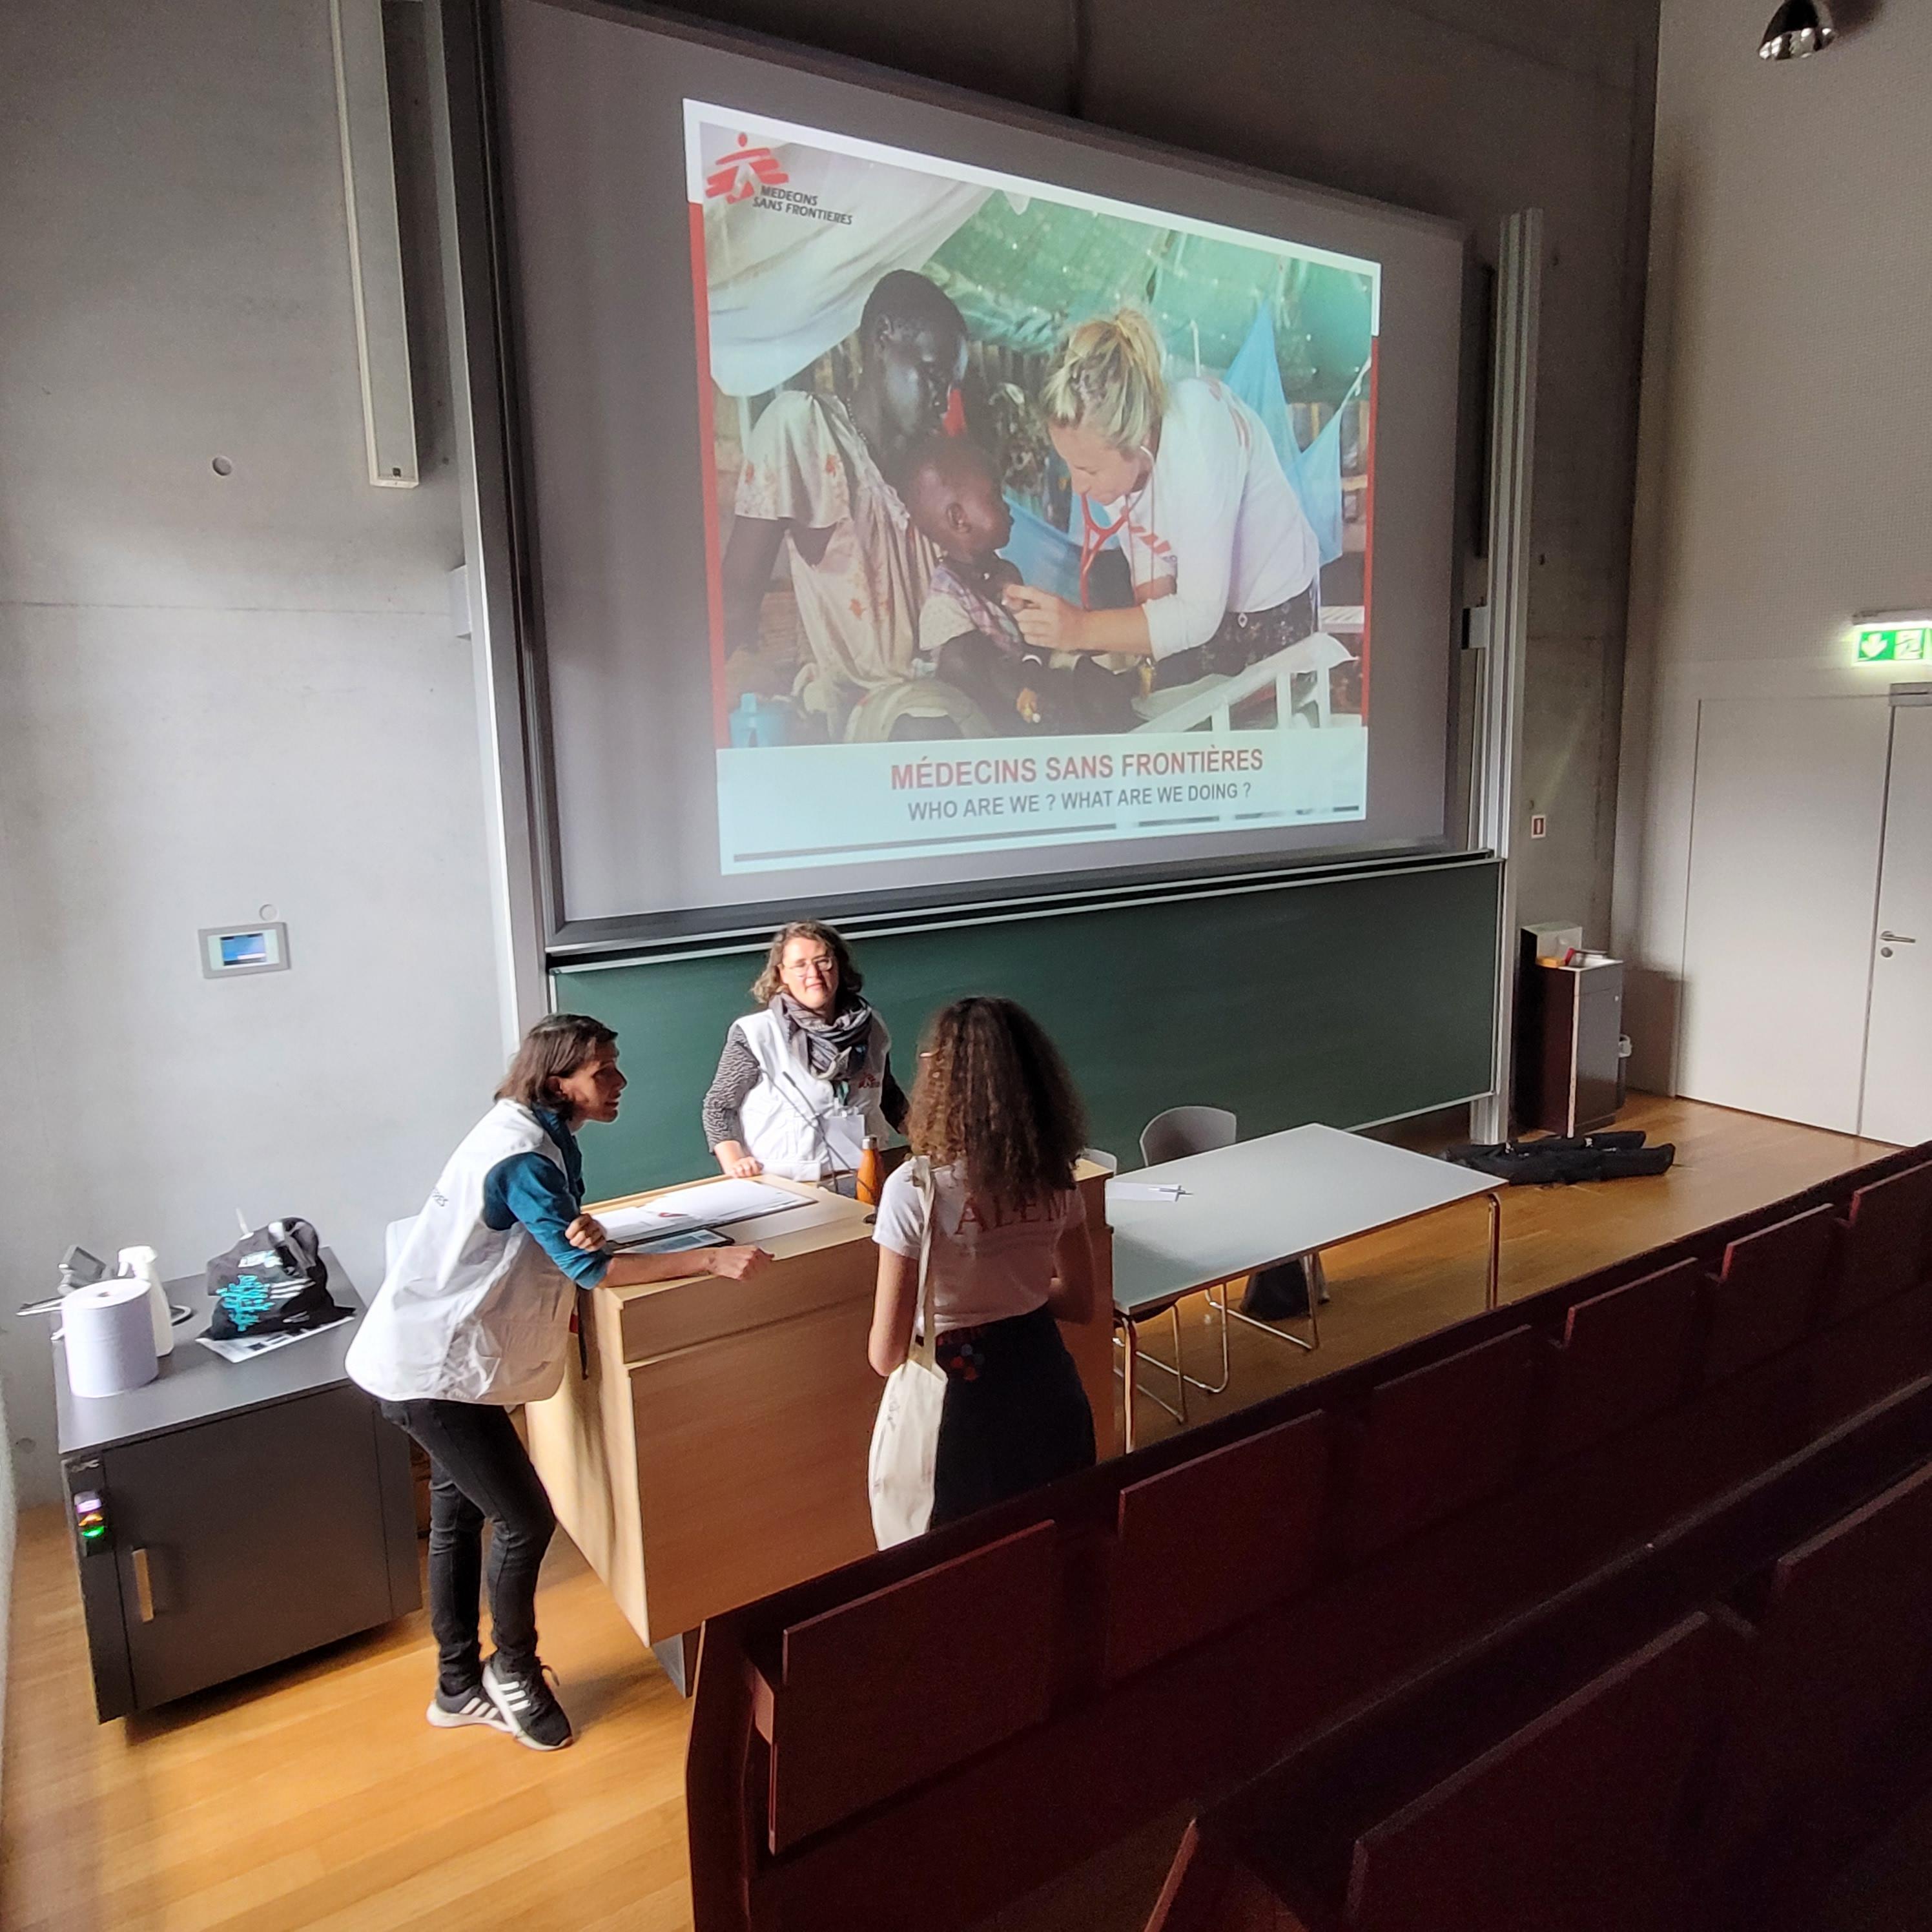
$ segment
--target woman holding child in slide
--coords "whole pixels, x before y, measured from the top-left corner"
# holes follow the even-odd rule
[[[1125,309],[1073,328],[1048,376],[1041,398],[1052,442],[1069,469],[1074,491],[1102,507],[1106,521],[1089,520],[1084,554],[1088,562],[1110,536],[1118,536],[1129,565],[1136,602],[1127,609],[1084,609],[1034,586],[1008,585],[1002,596],[1027,643],[1042,650],[1116,654],[1153,660],[1156,688],[1186,684],[1210,671],[1229,676],[1318,629],[1318,543],[1258,416],[1218,382],[1198,376],[1167,382],[1161,340],[1144,315]]]

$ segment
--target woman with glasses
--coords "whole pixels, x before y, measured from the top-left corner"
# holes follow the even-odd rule
[[[706,1141],[724,1174],[742,1179],[766,1172],[793,1180],[827,1183],[858,1169],[864,1142],[904,1125],[908,1103],[891,1072],[890,1036],[884,1021],[862,997],[862,978],[842,937],[830,926],[806,920],[787,924],[775,937],[751,994],[758,1010],[734,1022],[703,1109]]]

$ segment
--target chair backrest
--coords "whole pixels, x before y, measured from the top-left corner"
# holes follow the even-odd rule
[[[1760,1604],[1745,1606],[1758,1631],[1723,1746],[1715,1830],[1721,1844],[1738,1845],[1784,1811],[1802,1807],[1816,1790],[1840,1774],[1860,1746],[1900,1718],[1932,1680],[1932,1569],[1924,1554],[1932,1543],[1932,1466],[1928,1465],[1790,1552],[1777,1563]]]
[[[1840,1246],[1838,1262],[1826,1312],[1828,1319],[1841,1317],[1910,1288],[1924,1279],[1929,1228],[1932,1228],[1932,1162],[1927,1162],[1859,1189],[1853,1193]]]
[[[1703,1269],[1695,1258],[1574,1305],[1568,1313],[1563,1339],[1550,1360],[1540,1449],[1546,1459],[1561,1458],[1610,1436],[1671,1406],[1686,1393],[1690,1381],[1699,1312],[1698,1288]]]
[[[1226,1109],[1204,1106],[1183,1106],[1167,1109],[1150,1120],[1139,1136],[1143,1160],[1150,1166],[1228,1146],[1236,1140],[1238,1131],[1237,1114]]]
[[[1446,1927],[1480,1928],[1486,1932],[1630,1932],[1659,1926],[1687,1781],[1712,1723],[1723,1635],[1702,1612],[1691,1616],[1357,1838],[1348,1888],[1346,1923],[1358,1932],[1440,1932]]]
[[[1516,1476],[1521,1466],[1537,1341],[1525,1325],[1372,1389],[1347,1515],[1346,1541],[1349,1556],[1359,1559],[1498,1492]]]
[[[1114,1681],[1243,1619],[1306,1586],[1314,1573],[1329,1454],[1328,1418],[1318,1412],[1172,1468],[1120,1491],[1106,1634],[1106,1678]]]
[[[1836,1221],[1835,1210],[1827,1204],[1731,1242],[1724,1250],[1720,1274],[1704,1284],[1708,1318],[1702,1372],[1707,1383],[1722,1381],[1796,1346],[1805,1335],[1814,1316],[1831,1258]]]
[[[775,1852],[1045,1719],[1049,1707],[1057,1559],[1054,1525],[1045,1522],[784,1630],[780,1678],[771,1698],[770,1815]]]

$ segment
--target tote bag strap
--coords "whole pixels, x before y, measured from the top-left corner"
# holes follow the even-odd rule
[[[919,1312],[908,1359],[918,1360],[925,1366],[938,1372],[934,1292],[931,1265],[931,1254],[936,1211],[936,1191],[929,1158],[915,1155],[908,1162],[908,1178],[923,1208],[919,1269]]]

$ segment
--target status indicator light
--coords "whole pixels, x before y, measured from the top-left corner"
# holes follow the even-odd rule
[[[106,1536],[107,1528],[103,1501],[98,1492],[88,1492],[76,1493],[73,1499],[77,1532],[83,1545],[99,1544]]]

